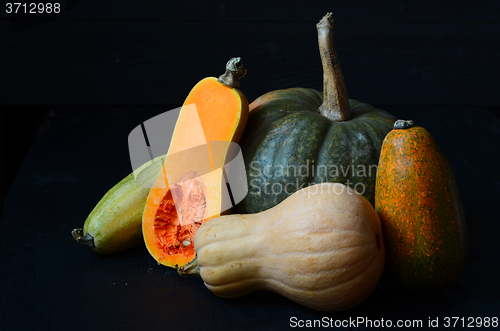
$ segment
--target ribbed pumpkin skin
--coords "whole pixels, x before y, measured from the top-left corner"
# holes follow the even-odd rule
[[[368,201],[354,190],[338,183],[325,183],[308,187],[297,192],[275,207],[259,214],[222,216],[208,221],[200,227],[195,237],[195,246],[201,276],[209,290],[223,298],[239,297],[258,290],[273,291],[307,307],[322,311],[338,311],[348,309],[362,302],[374,289],[383,270],[385,258],[380,221],[375,211]]]
[[[343,183],[360,191],[373,205],[374,199],[376,172],[381,145],[385,136],[392,128],[395,118],[384,111],[354,100],[350,100],[350,105],[353,116],[349,121],[335,122],[321,115],[318,110],[323,101],[323,94],[313,89],[299,88],[292,88],[267,93],[256,100],[250,105],[250,114],[244,134],[240,142],[247,172],[247,179],[249,191],[245,199],[233,211],[237,213],[257,213],[273,207],[298,190],[316,183],[329,182]]]
[[[408,290],[423,293],[432,293],[453,285],[461,276],[467,260],[467,240],[465,219],[457,185],[452,169],[440,148],[428,131],[420,126],[407,129],[395,129],[388,134],[383,143],[377,177],[375,205],[383,227],[387,253],[387,269],[396,283]]]

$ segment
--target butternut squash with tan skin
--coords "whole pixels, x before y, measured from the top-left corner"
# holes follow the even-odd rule
[[[199,228],[194,240],[197,258],[178,270],[180,274],[200,275],[210,291],[223,298],[235,298],[260,290],[273,291],[304,306],[321,311],[341,311],[356,306],[368,297],[375,287],[383,271],[385,257],[381,226],[377,213],[366,199],[353,189],[338,183],[321,183],[298,191],[273,208],[257,214],[220,216],[205,223]]]

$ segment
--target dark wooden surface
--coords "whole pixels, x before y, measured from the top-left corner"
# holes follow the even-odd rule
[[[51,108],[47,106],[38,107],[28,106],[13,107],[9,106],[0,107],[0,216],[3,210],[3,203],[7,192],[15,176],[41,125],[47,117]]]
[[[241,55],[250,72],[242,82],[242,88],[251,100],[270,90],[297,86],[322,88],[322,77],[315,25],[327,11],[331,11],[338,24],[335,41],[351,98],[382,104],[458,104],[500,106],[500,44],[500,4],[494,1],[379,1],[375,2],[364,1],[263,1],[231,2],[223,0],[186,2],[156,1],[149,2],[82,0],[66,6],[65,13],[53,20],[32,27],[37,16],[30,16],[26,20],[0,12],[0,38],[2,45],[0,56],[0,104],[24,105],[113,104],[131,105],[181,103],[194,82],[204,77],[221,75],[227,59]]]
[[[494,176],[498,173],[500,133],[500,3],[495,1],[388,1],[289,1],[205,2],[63,0],[64,14],[52,16],[8,16],[0,9],[0,104],[3,114],[0,129],[0,179],[7,183],[18,172],[9,190],[0,224],[0,330],[176,329],[205,330],[237,329],[288,330],[290,318],[314,319],[326,316],[337,320],[362,316],[374,319],[417,319],[440,318],[441,327],[444,316],[487,317],[500,316],[500,263],[497,235],[500,231],[500,219],[496,210],[499,199],[500,181]],[[173,270],[157,265],[143,246],[108,258],[94,254],[74,242],[69,231],[82,225],[89,212],[108,189],[130,172],[127,145],[127,134],[138,124],[181,103],[193,85],[203,77],[220,75],[228,58],[241,55],[250,73],[242,81],[242,89],[250,101],[270,90],[298,86],[322,89],[322,72],[317,44],[315,23],[330,10],[338,23],[335,41],[350,97],[371,103],[401,118],[411,118],[434,134],[455,171],[467,218],[470,243],[468,267],[457,286],[432,297],[403,294],[394,289],[385,277],[367,301],[348,312],[327,314],[311,311],[271,293],[258,293],[236,300],[221,300],[207,291],[199,279],[180,278]],[[39,125],[30,125],[52,110],[28,152],[28,146]]]
[[[143,246],[112,256],[101,256],[74,242],[70,233],[73,228],[82,226],[87,215],[106,191],[131,171],[127,143],[128,133],[143,121],[168,109],[164,107],[77,107],[55,108],[40,130],[10,189],[0,223],[0,290],[0,330],[176,330],[282,330],[290,329],[290,318],[307,319],[332,318],[336,320],[361,317],[396,321],[401,319],[422,320],[426,330],[429,319],[439,318],[441,328],[445,317],[500,317],[500,262],[497,236],[500,230],[500,218],[496,209],[499,201],[500,182],[496,177],[500,156],[496,152],[500,143],[500,121],[483,107],[405,107],[397,105],[378,105],[401,118],[412,118],[431,132],[443,150],[455,172],[466,215],[469,238],[469,260],[464,274],[456,286],[433,296],[412,295],[398,292],[384,276],[370,297],[356,308],[340,313],[321,313],[304,308],[273,293],[257,293],[235,300],[219,299],[205,288],[200,278],[181,278],[174,270],[157,264]],[[361,324],[357,329],[365,330]]]

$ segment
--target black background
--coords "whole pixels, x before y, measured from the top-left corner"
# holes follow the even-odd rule
[[[49,16],[9,15],[0,10],[0,79],[1,133],[0,174],[2,199],[9,188],[0,223],[0,330],[42,329],[170,329],[183,327],[193,329],[286,329],[292,316],[302,319],[329,317],[336,319],[361,316],[381,319],[415,319],[442,318],[448,316],[499,317],[500,309],[498,232],[500,219],[495,208],[499,203],[500,122],[497,117],[500,112],[500,3],[492,1],[300,1],[205,2],[65,0],[62,14]],[[327,11],[332,11],[337,25],[335,41],[350,97],[372,104],[402,118],[411,118],[434,134],[455,171],[467,218],[470,243],[468,267],[457,286],[432,297],[401,294],[384,278],[370,298],[358,307],[344,313],[324,314],[305,309],[272,293],[259,293],[237,300],[220,300],[207,291],[200,280],[181,278],[172,270],[157,265],[143,246],[114,256],[99,256],[74,243],[69,231],[80,225],[103,194],[131,171],[127,147],[127,134],[144,120],[180,105],[192,86],[203,77],[220,75],[228,58],[241,55],[249,71],[241,86],[250,101],[270,90],[298,86],[322,89],[322,71],[317,44],[315,24]]]

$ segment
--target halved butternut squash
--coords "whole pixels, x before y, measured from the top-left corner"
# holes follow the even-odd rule
[[[223,171],[230,143],[239,141],[248,117],[248,101],[242,92],[238,90],[239,84],[238,77],[246,73],[240,58],[233,58],[228,62],[225,74],[218,79],[211,77],[201,80],[190,92],[181,109],[162,170],[149,194],[143,216],[143,235],[148,250],[158,263],[172,267],[180,267],[195,258],[194,236],[200,225],[210,218],[217,217],[226,209],[229,198]]]

